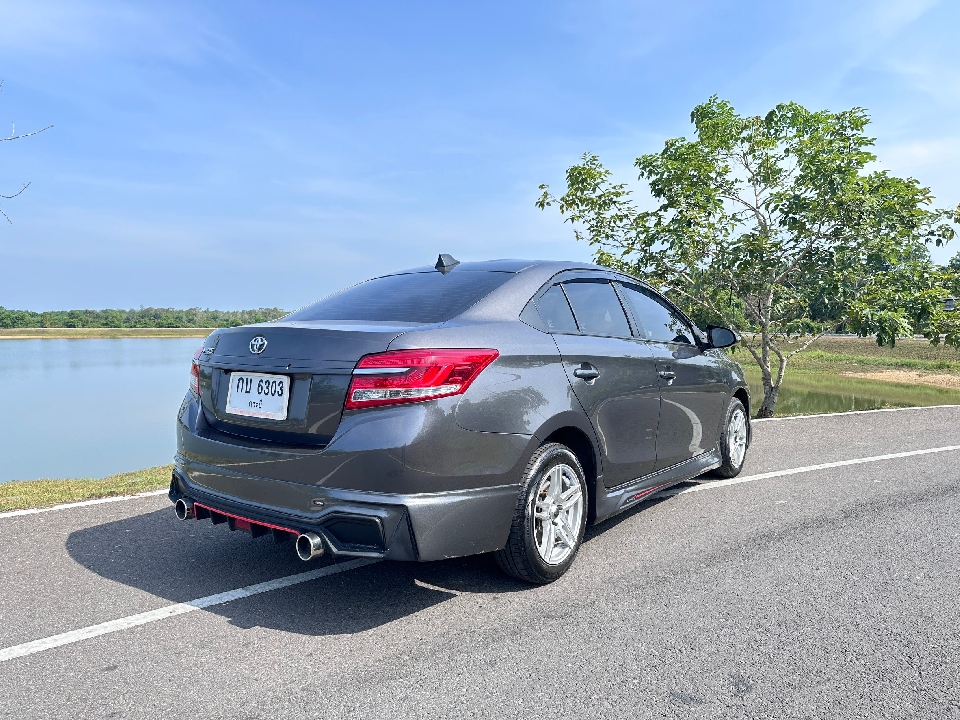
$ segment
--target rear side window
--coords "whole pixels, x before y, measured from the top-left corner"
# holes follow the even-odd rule
[[[614,288],[606,281],[570,281],[563,284],[582,332],[593,335],[627,337],[631,335],[628,322]]]
[[[644,339],[659,342],[682,343],[693,344],[692,334],[688,325],[651,292],[641,287],[637,286],[621,284],[621,290],[625,299],[632,307],[635,316],[639,324],[638,335]]]
[[[444,322],[461,314],[482,298],[513,277],[513,273],[486,271],[455,271],[445,275],[436,271],[387,276],[370,280],[337,293],[295,312],[283,319],[297,321],[348,320],[363,321],[389,321],[430,324]]]
[[[578,333],[578,329],[566,297],[563,291],[559,285],[554,285],[535,301],[544,327],[549,333]]]

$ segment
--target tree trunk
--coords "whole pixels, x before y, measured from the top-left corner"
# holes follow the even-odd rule
[[[764,392],[764,399],[756,415],[757,419],[773,417],[786,364],[786,359],[781,350],[775,346],[770,333],[770,326],[773,301],[773,289],[769,288],[760,299],[760,305],[759,309],[761,336],[760,363],[762,384]],[[771,349],[777,356],[779,361],[778,373],[775,381],[772,374],[770,353]]]
[[[773,417],[784,375],[787,359],[779,348],[773,348],[779,359],[779,365],[776,380],[773,380],[768,361],[766,372],[762,372],[763,376],[764,399],[757,413],[757,418],[768,418]]]
[[[779,385],[775,386],[764,383],[764,398],[756,416],[758,418],[768,418],[773,417],[778,397],[779,389]]]

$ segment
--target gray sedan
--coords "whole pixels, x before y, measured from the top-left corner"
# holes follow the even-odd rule
[[[568,262],[499,261],[464,263],[442,254],[435,265],[378,277],[336,293],[275,322],[216,331],[207,338],[191,365],[191,386],[177,416],[177,457],[169,494],[181,519],[205,519],[279,542],[290,541],[305,561],[322,554],[426,561],[493,551],[503,571],[523,580],[541,584],[559,578],[573,563],[588,524],[603,520],[670,486],[711,470],[728,478],[740,472],[750,437],[748,388],[741,368],[720,349],[738,340],[730,330],[712,326],[701,332],[675,305],[635,278],[594,265]]]

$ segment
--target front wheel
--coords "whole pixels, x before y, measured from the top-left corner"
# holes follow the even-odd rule
[[[740,400],[733,398],[728,409],[721,442],[722,465],[714,471],[722,478],[732,478],[739,474],[743,465],[747,448],[748,432],[748,419],[746,411]]]
[[[575,454],[566,446],[556,443],[551,443],[538,448],[528,464],[507,546],[495,553],[498,564],[506,573],[527,582],[541,584],[552,582],[562,576],[572,564],[582,542],[587,520],[587,489],[582,468]]]

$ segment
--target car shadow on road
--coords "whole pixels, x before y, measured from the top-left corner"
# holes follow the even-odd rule
[[[171,510],[161,510],[78,530],[68,536],[66,547],[72,559],[101,577],[174,602],[184,602],[257,583],[336,564],[328,557],[306,563],[297,559],[292,542],[277,544],[268,537],[257,538],[203,521],[178,522]],[[498,594],[521,591],[531,587],[501,574],[490,554],[429,563],[380,562],[249,598],[207,608],[208,612],[220,614],[239,627],[266,627],[295,633],[321,636],[363,632],[414,614],[451,599],[461,592]]]
[[[67,551],[77,563],[106,579],[173,602],[185,602],[221,592],[336,564],[329,556],[304,564],[296,555],[293,542],[277,544],[269,537],[255,538],[206,521],[178,522],[172,510],[163,509],[74,531],[67,537]],[[464,593],[500,594],[531,590],[531,586],[502,574],[490,553],[438,562],[382,562],[342,572],[246,599],[209,607],[207,611],[226,616],[236,627],[264,627],[310,635],[331,635],[363,632],[422,611]],[[611,519],[587,528],[585,543],[592,543],[611,529],[668,498],[655,496]]]

